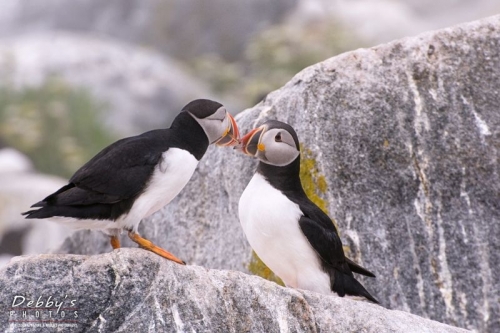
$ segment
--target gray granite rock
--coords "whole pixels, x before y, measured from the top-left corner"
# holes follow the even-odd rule
[[[370,303],[323,295],[281,287],[264,279],[239,272],[212,270],[196,266],[181,266],[139,249],[121,249],[112,253],[95,256],[61,255],[46,255],[18,257],[8,266],[0,270],[0,306],[4,312],[0,317],[0,330],[7,332],[54,332],[54,327],[42,327],[48,320],[59,324],[58,332],[293,332],[452,332],[467,332],[465,330],[449,326],[404,312],[386,309]],[[59,303],[52,305],[52,320],[45,306],[51,301]],[[22,327],[27,321],[37,329]],[[56,307],[62,302],[59,313]],[[35,308],[39,301],[40,308]]]
[[[500,184],[498,163],[500,143],[500,15],[491,18],[343,54],[308,68],[298,74],[281,89],[268,95],[263,102],[239,115],[237,119],[243,132],[271,117],[288,122],[295,127],[305,150],[309,151],[316,168],[315,174],[326,182],[326,192],[317,192],[336,222],[350,257],[376,273],[377,279],[361,279],[370,292],[387,307],[406,311],[453,325],[485,332],[500,332],[500,280],[497,273],[500,266]],[[255,162],[228,149],[211,147],[191,181],[171,204],[142,225],[142,233],[190,263],[212,268],[248,271],[251,251],[239,226],[237,211],[239,197],[254,171]],[[96,233],[94,238],[88,234],[79,234],[65,242],[61,252],[97,253],[111,250],[105,239]]]

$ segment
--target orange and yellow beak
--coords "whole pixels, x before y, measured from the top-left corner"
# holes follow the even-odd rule
[[[240,142],[239,137],[239,130],[236,122],[234,118],[228,113],[227,115],[229,119],[229,126],[226,130],[225,134],[217,141],[215,143],[216,145],[221,146],[234,146]]]
[[[241,150],[244,153],[251,156],[256,156],[259,151],[265,151],[265,146],[260,141],[262,135],[265,131],[265,127],[261,126],[252,130],[248,133],[240,140],[240,144],[234,148]]]

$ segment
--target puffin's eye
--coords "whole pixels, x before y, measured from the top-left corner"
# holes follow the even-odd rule
[[[279,132],[275,137],[275,141],[278,142],[282,142],[281,132]]]

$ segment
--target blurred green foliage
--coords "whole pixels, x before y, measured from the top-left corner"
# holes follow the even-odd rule
[[[257,103],[266,94],[282,86],[301,70],[309,66],[344,52],[363,46],[363,41],[340,25],[332,20],[328,23],[322,22],[317,24],[313,23],[298,25],[285,24],[272,27],[255,35],[247,46],[243,58],[235,62],[226,62],[220,56],[209,54],[198,57],[190,61],[191,67],[197,76],[210,84],[212,89],[221,94],[228,94],[241,100],[250,105]]]
[[[114,141],[114,137],[106,129],[101,120],[105,105],[96,101],[87,91],[71,87],[59,79],[51,78],[44,84],[35,88],[26,88],[19,90],[8,87],[0,87],[0,140],[28,155],[32,160],[36,168],[42,172],[66,177],[70,177],[76,170],[103,148]]]

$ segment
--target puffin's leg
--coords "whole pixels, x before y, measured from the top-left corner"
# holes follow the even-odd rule
[[[146,250],[150,251],[159,255],[167,259],[175,262],[179,264],[185,265],[185,262],[180,259],[176,257],[171,253],[157,246],[150,241],[146,239],[141,237],[138,233],[131,231],[129,231],[128,234],[132,241],[136,242],[140,247]]]
[[[120,248],[120,241],[118,235],[111,235],[110,238],[110,242],[113,249],[117,249]]]

